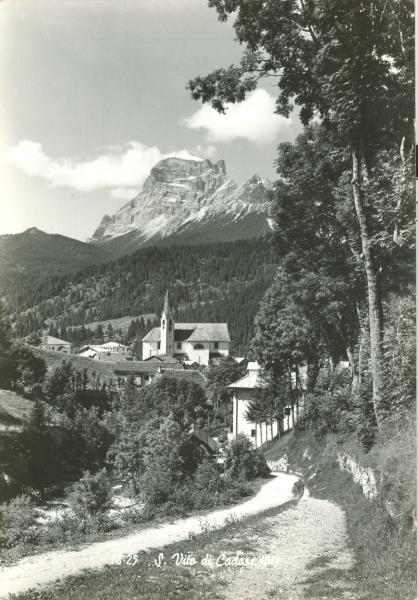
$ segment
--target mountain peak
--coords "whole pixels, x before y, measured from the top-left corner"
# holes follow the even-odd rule
[[[22,235],[37,235],[41,234],[42,235],[46,235],[46,232],[45,232],[41,230],[36,227],[32,227],[22,232]]]
[[[97,242],[109,241],[128,234],[137,240],[138,247],[142,244],[169,236],[181,230],[210,222],[234,222],[252,213],[262,214],[267,211],[267,190],[259,176],[255,175],[239,187],[227,174],[224,159],[213,162],[208,159],[197,160],[174,157],[169,157],[161,160],[154,165],[145,181],[141,192],[112,216],[105,215],[90,241]]]

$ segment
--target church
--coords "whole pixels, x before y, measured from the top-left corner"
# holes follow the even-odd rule
[[[179,323],[175,322],[170,302],[168,290],[164,302],[163,311],[161,317],[160,327],[154,327],[142,340],[142,352],[143,360],[162,355],[176,358],[180,361],[188,363],[196,363],[209,366],[211,359],[229,355],[230,339],[227,323]]]

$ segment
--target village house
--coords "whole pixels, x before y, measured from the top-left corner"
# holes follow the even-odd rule
[[[81,348],[78,355],[85,358],[90,358],[96,360],[102,360],[108,362],[112,362],[124,360],[132,360],[132,352],[130,347],[114,341],[110,341],[100,345],[86,345]]]
[[[41,340],[39,347],[43,349],[56,351],[65,353],[66,354],[71,354],[72,350],[72,346],[70,342],[62,340],[50,335],[44,335]]]
[[[245,434],[253,443],[255,447],[259,447],[264,443],[273,439],[280,434],[288,431],[293,428],[297,418],[297,412],[289,405],[284,408],[284,416],[280,419],[275,419],[268,423],[263,421],[258,423],[252,422],[247,420],[247,412],[252,401],[256,400],[257,396],[257,390],[262,389],[265,385],[260,375],[260,365],[256,362],[249,362],[247,368],[247,374],[243,377],[228,386],[233,391],[232,431],[230,434],[230,439],[235,439],[239,433]]]
[[[211,365],[211,360],[229,355],[230,337],[227,323],[179,323],[175,322],[167,291],[165,298],[160,327],[153,328],[142,340],[142,353],[143,359],[161,355],[176,358],[187,363],[196,363],[200,365]]]
[[[196,382],[203,386],[205,385],[206,381],[203,375],[197,371],[191,370],[186,370],[180,362],[164,364],[153,361],[125,361],[114,364],[113,371],[116,379],[119,385],[123,385],[127,381],[129,377],[133,377],[135,384],[139,387],[151,384],[157,379],[165,374],[174,377]]]

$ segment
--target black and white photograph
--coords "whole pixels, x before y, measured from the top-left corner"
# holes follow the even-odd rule
[[[416,427],[416,203],[418,196],[415,120],[415,8],[413,0],[1,0],[0,15],[0,600],[417,600]]]

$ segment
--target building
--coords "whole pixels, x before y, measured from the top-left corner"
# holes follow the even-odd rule
[[[108,362],[112,362],[124,360],[132,360],[132,352],[129,346],[124,345],[117,342],[110,341],[100,345],[87,345],[83,346],[78,354],[79,356],[96,360],[103,360]]]
[[[273,439],[279,435],[292,429],[297,418],[296,410],[289,405],[284,410],[284,415],[282,419],[276,419],[269,423],[265,422],[256,423],[248,421],[246,416],[251,402],[256,399],[256,393],[258,389],[262,389],[265,385],[260,376],[260,365],[256,362],[249,362],[247,368],[247,374],[237,381],[227,386],[233,390],[233,405],[232,428],[231,438],[236,438],[238,434],[244,434],[249,437],[255,446],[258,447],[264,443]]]
[[[202,386],[206,385],[206,379],[199,371],[186,370],[182,364],[178,362],[175,364],[162,364],[152,361],[125,361],[114,364],[113,371],[118,385],[122,385],[127,381],[128,377],[133,376],[136,386],[144,386],[152,383],[161,376],[166,375],[176,378],[195,382]]]
[[[160,327],[153,328],[142,340],[142,355],[144,360],[156,356],[162,355],[176,358],[185,362],[208,365],[212,359],[229,355],[230,337],[227,323],[179,323],[175,322],[167,291],[165,298]]]
[[[43,336],[39,347],[43,349],[51,350],[65,353],[66,354],[71,354],[72,350],[72,345],[68,342],[57,338],[50,335]]]

